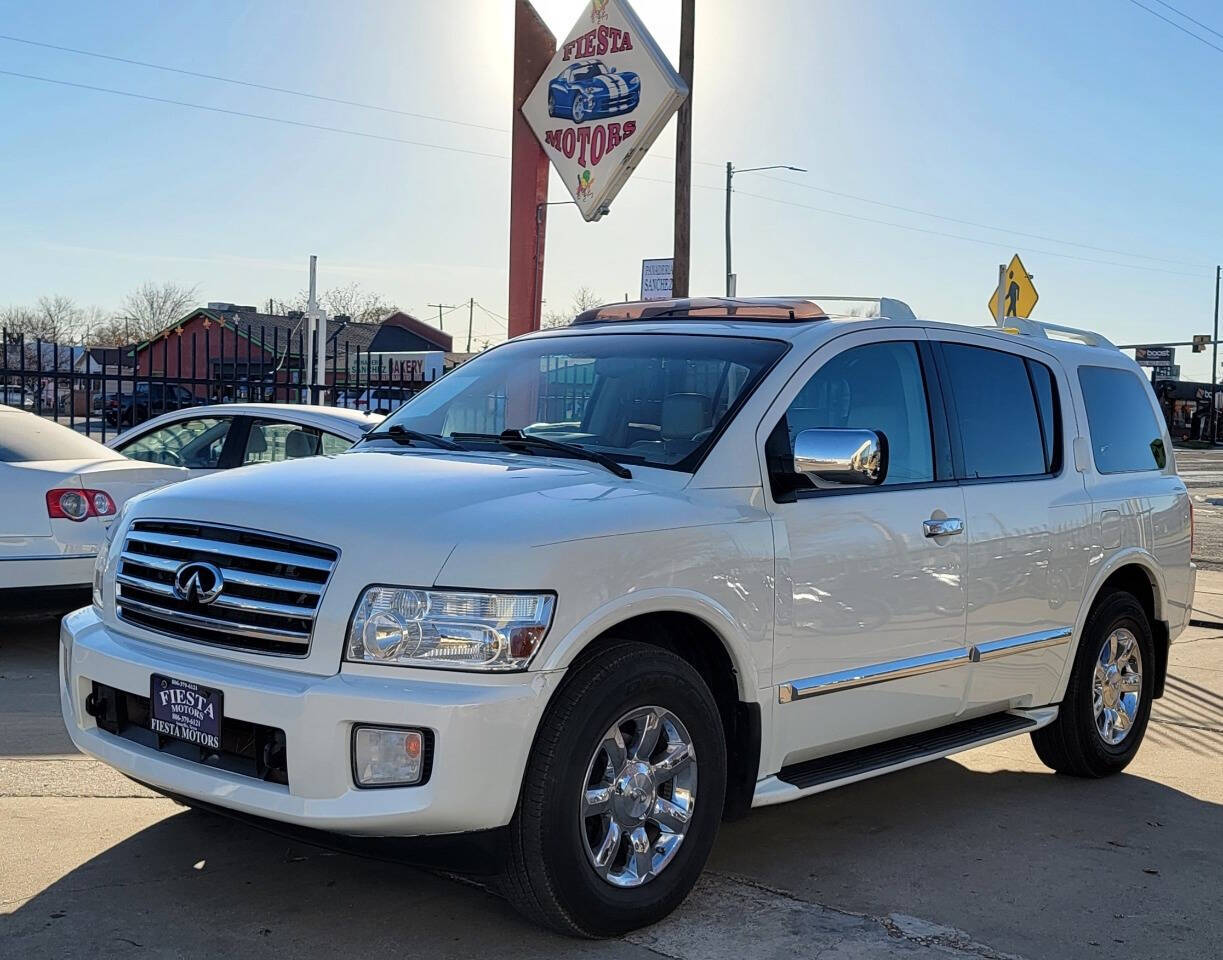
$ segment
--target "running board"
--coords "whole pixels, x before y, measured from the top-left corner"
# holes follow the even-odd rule
[[[863,778],[871,774],[943,757],[980,744],[1031,731],[1043,725],[1037,719],[1012,713],[998,713],[961,722],[893,740],[783,767],[777,776],[778,780],[804,791],[837,781]]]

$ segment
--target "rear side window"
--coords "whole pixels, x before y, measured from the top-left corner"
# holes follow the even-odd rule
[[[968,479],[991,479],[1046,475],[1057,470],[1058,430],[1056,396],[1051,372],[1043,365],[1003,351],[945,342],[942,350],[961,440],[962,476]]]
[[[1162,434],[1144,384],[1132,371],[1114,368],[1084,366],[1079,368],[1079,379],[1083,393],[1096,468],[1102,474],[1162,469],[1167,463]]]

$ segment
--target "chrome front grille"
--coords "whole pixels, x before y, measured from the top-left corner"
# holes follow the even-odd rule
[[[123,621],[185,640],[257,652],[302,656],[308,653],[316,612],[339,554],[334,548],[256,531],[188,521],[136,520],[126,534],[116,574],[116,612]],[[211,584],[212,568],[221,574],[220,589],[213,598],[203,599]],[[201,572],[204,590],[190,588],[190,576],[201,564],[206,568]]]

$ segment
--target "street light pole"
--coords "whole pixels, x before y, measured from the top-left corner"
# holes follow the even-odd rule
[[[1211,429],[1210,442],[1212,446],[1215,442],[1217,433],[1217,402],[1216,385],[1218,373],[1218,337],[1220,294],[1220,277],[1223,272],[1223,266],[1216,266],[1215,302],[1214,307],[1214,328],[1212,353],[1211,394],[1211,410],[1210,421]]]
[[[740,169],[736,169],[732,162],[728,161],[726,167],[725,231],[726,261],[726,297],[732,296],[733,273],[732,268],[731,239],[731,199],[733,184],[733,178],[736,173],[746,173],[780,169],[806,173],[807,169],[789,165],[771,165]]]

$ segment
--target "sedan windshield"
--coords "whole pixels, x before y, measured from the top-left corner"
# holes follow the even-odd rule
[[[497,439],[506,430],[576,445],[626,463],[693,471],[714,436],[785,348],[783,342],[739,337],[660,334],[594,334],[513,341],[471,360],[414,397],[381,425],[380,433],[397,425],[414,432],[455,438],[466,448],[498,448]],[[371,440],[359,449],[378,443],[394,444],[391,440]]]

